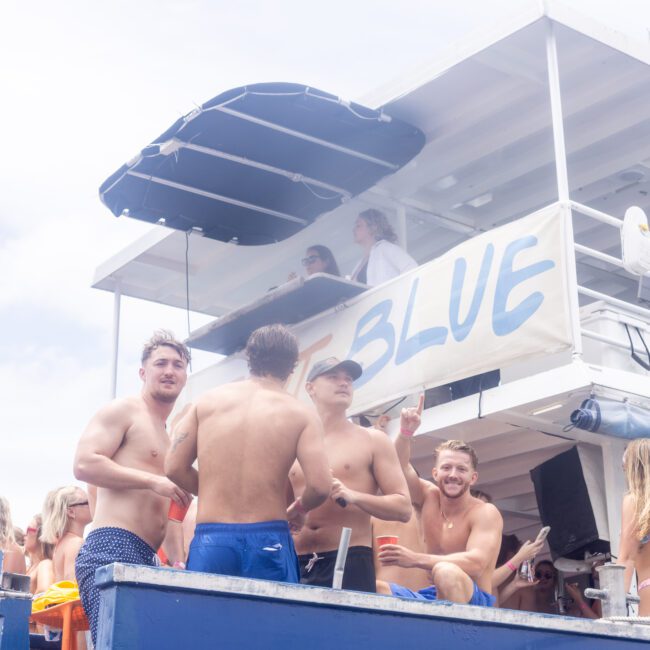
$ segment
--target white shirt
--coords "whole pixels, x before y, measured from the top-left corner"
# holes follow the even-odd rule
[[[366,274],[368,286],[376,286],[384,283],[412,269],[417,267],[417,262],[405,251],[397,245],[386,240],[379,240],[373,246],[369,254]],[[351,276],[352,280],[355,280],[365,261],[365,257],[356,266]]]

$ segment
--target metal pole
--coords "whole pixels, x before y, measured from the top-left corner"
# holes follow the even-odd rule
[[[610,548],[613,556],[618,558],[621,528],[621,510],[623,498],[626,490],[626,486],[624,474],[621,470],[622,457],[625,450],[626,440],[606,436],[601,444],[603,458],[604,480]]]
[[[340,542],[335,563],[333,582],[332,587],[335,589],[342,589],[342,584],[344,571],[348,550],[352,529],[347,527],[342,527]]]
[[[579,304],[577,292],[577,277],[572,216],[569,200],[569,189],[565,139],[563,120],[560,80],[556,40],[552,21],[547,18],[546,45],[547,68],[554,148],[558,199],[566,216],[565,222],[566,257],[569,307],[573,344],[573,359],[579,359],[582,355],[582,344],[579,314]]]
[[[624,576],[625,566],[609,563],[596,568],[598,573],[600,589],[585,589],[585,596],[588,598],[595,598],[601,600],[602,610],[602,614],[604,619],[615,616],[619,616],[623,617],[627,615],[627,599],[624,587]]]
[[[110,394],[110,399],[116,399],[117,377],[118,364],[119,342],[120,319],[121,299],[121,280],[116,280],[114,292],[113,321],[113,349],[111,375]]]

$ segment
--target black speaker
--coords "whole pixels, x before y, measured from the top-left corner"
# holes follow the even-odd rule
[[[598,448],[583,445],[579,445],[540,464],[530,472],[543,525],[551,527],[547,540],[554,559],[560,557],[583,560],[586,553],[606,553],[610,550],[602,456]]]

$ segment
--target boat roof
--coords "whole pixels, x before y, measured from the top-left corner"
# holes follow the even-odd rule
[[[650,44],[639,43],[578,14],[558,3],[544,4],[529,3],[507,23],[492,27],[448,50],[447,56],[413,71],[365,98],[378,112],[422,130],[427,141],[422,151],[410,162],[282,242],[252,247],[212,240],[197,233],[190,236],[187,269],[185,261],[187,234],[160,227],[98,267],[92,286],[112,292],[119,281],[122,294],[178,307],[186,307],[186,270],[190,276],[190,309],[217,316],[244,305],[286,280],[288,272],[299,271],[299,259],[309,245],[322,244],[331,247],[343,272],[350,272],[360,254],[351,237],[351,225],[359,211],[371,206],[384,209],[395,224],[403,243],[420,264],[434,258],[466,238],[525,215],[558,199],[544,46],[550,24],[557,40],[571,199],[619,217],[630,204],[650,208]],[[638,282],[622,270],[601,261],[578,256],[578,283],[627,300],[635,298]],[[609,227],[578,216],[573,219],[577,243],[620,256],[619,233]]]
[[[298,232],[318,217],[375,184],[382,177],[396,171],[421,150],[425,138],[419,129],[385,114],[304,85],[287,83],[259,83],[226,91],[179,119],[136,157],[118,169],[100,187],[100,198],[116,217],[124,215],[151,223],[161,222],[177,230],[199,229],[204,236],[223,241],[251,245],[277,242]]]

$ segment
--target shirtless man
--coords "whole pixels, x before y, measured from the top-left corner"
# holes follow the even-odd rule
[[[361,591],[376,592],[372,547],[371,515],[380,519],[407,522],[412,514],[407,485],[393,446],[384,432],[359,426],[347,420],[346,412],[353,399],[353,383],[362,373],[361,366],[354,361],[329,358],[314,365],[308,376],[306,388],[316,407],[324,426],[326,452],[334,478],[333,489],[328,501],[308,516],[304,528],[295,538],[301,569],[301,583],[310,585],[331,587],[335,560],[343,526],[353,529],[343,579],[343,588]],[[290,474],[294,494],[302,494],[305,486],[304,468],[295,463]]]
[[[141,393],[137,396],[114,400],[98,411],[88,424],[78,444],[74,465],[75,478],[98,486],[93,527],[81,549],[76,561],[76,575],[82,602],[89,621],[93,640],[96,645],[99,608],[99,593],[94,583],[95,569],[114,562],[120,562],[156,566],[156,552],[165,536],[170,498],[183,506],[189,505],[190,496],[164,476],[164,457],[170,442],[166,429],[166,422],[187,379],[188,349],[168,332],[156,332],[144,348],[139,374],[143,384]]]
[[[299,575],[296,555],[288,524],[300,528],[307,512],[321,504],[327,497],[331,488],[331,478],[324,451],[322,427],[315,412],[284,391],[284,383],[294,369],[298,358],[298,346],[295,337],[282,325],[269,325],[256,330],[249,338],[246,349],[251,378],[218,387],[202,395],[175,428],[173,445],[167,456],[165,468],[168,477],[198,497],[197,523],[188,558],[188,570],[297,583]],[[307,487],[287,510],[288,472],[297,458],[304,469]],[[192,466],[198,454],[199,472]]]
[[[386,566],[396,565],[406,568],[419,568],[429,571],[433,586],[415,592],[396,584],[378,581],[378,592],[408,598],[427,600],[441,599],[459,603],[492,606],[496,603],[492,591],[492,577],[500,547],[503,522],[497,507],[471,496],[469,489],[478,479],[476,454],[471,446],[461,441],[449,440],[438,446],[435,452],[435,463],[432,473],[436,486],[419,478],[409,462],[412,435],[419,424],[419,413],[410,426],[405,427],[403,419],[400,434],[395,445],[407,478],[412,500],[416,507],[420,507],[427,553],[417,553],[399,545],[383,545],[377,557]]]

